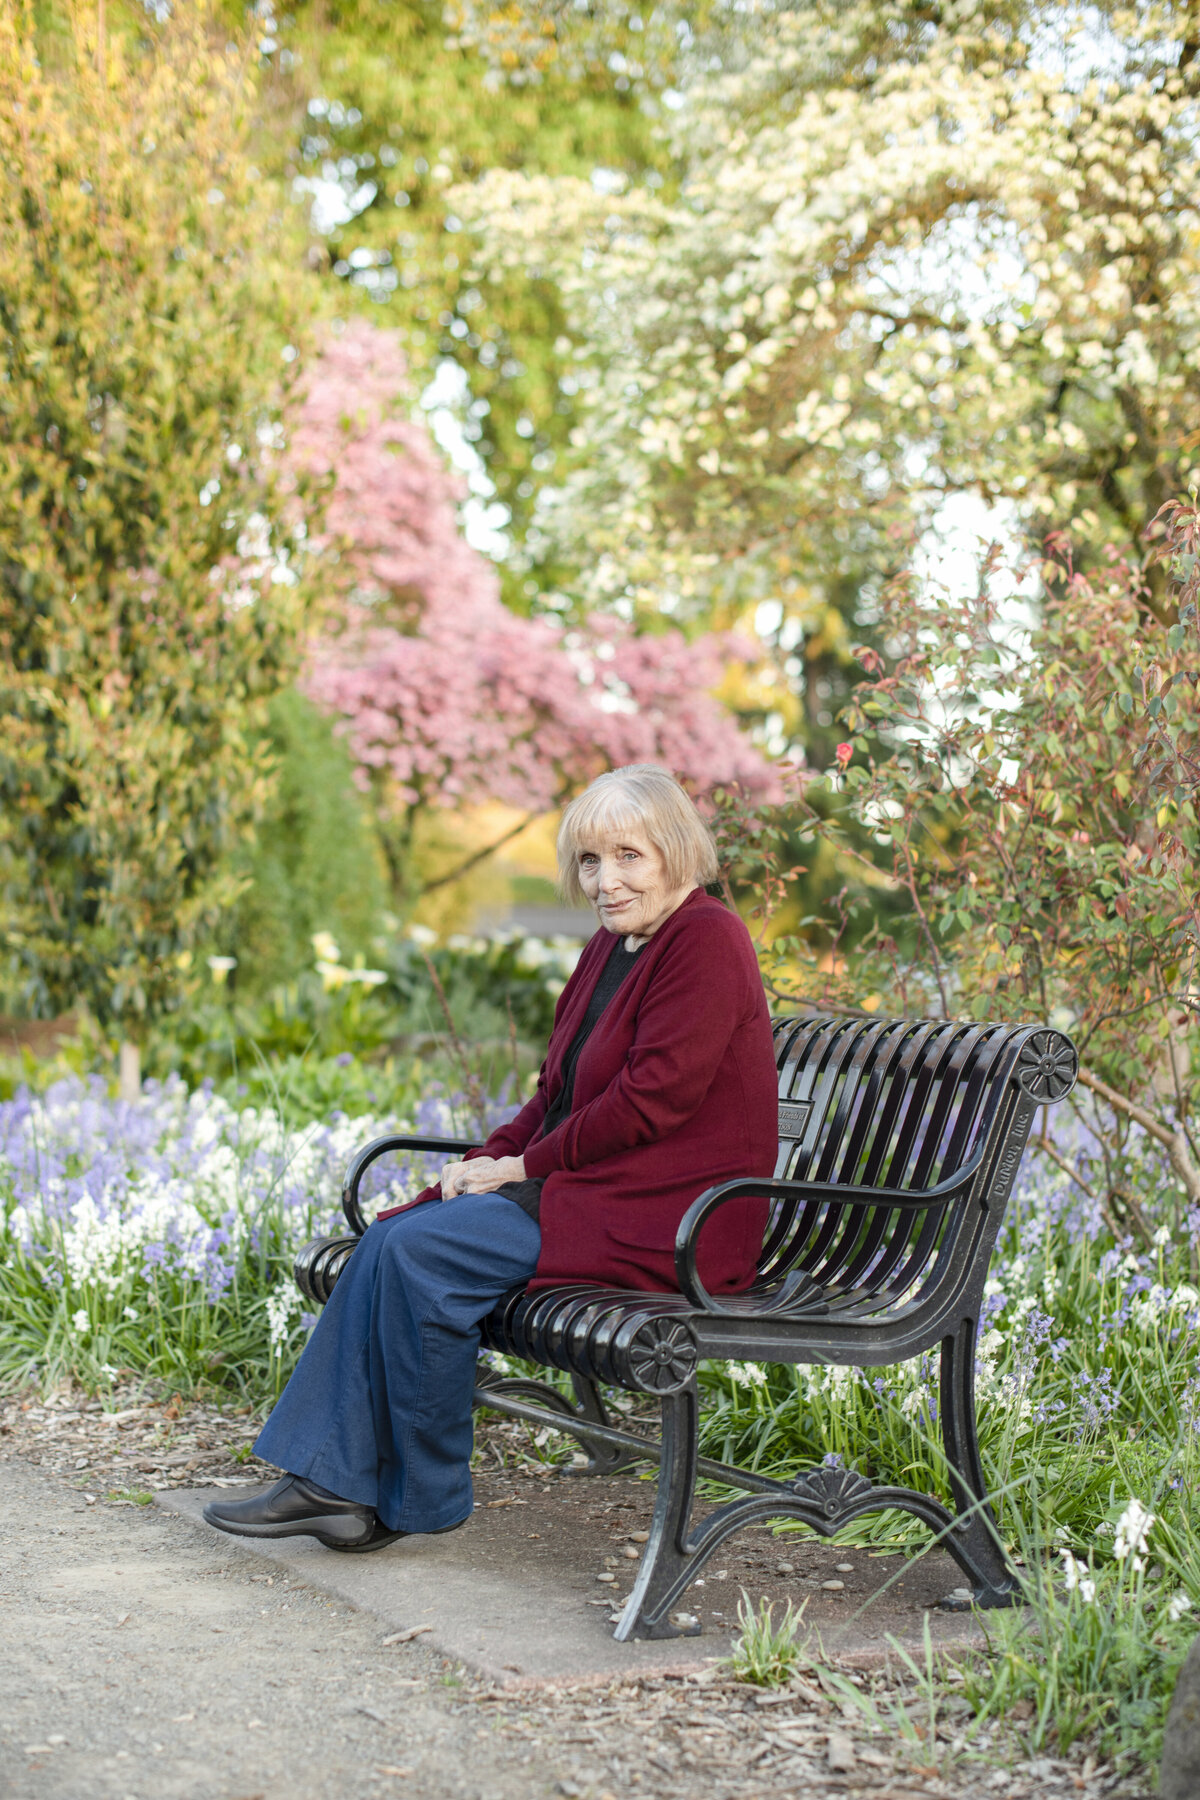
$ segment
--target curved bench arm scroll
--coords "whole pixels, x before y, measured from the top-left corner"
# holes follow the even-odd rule
[[[349,1164],[343,1184],[341,1203],[348,1224],[358,1238],[368,1229],[359,1198],[359,1189],[362,1177],[369,1166],[381,1156],[395,1150],[411,1150],[433,1152],[461,1153],[480,1147],[473,1140],[417,1135],[388,1135],[372,1141],[356,1154]]]
[[[979,1163],[977,1155],[950,1179],[931,1188],[915,1190],[754,1177],[732,1179],[713,1186],[700,1195],[684,1215],[677,1232],[675,1248],[676,1277],[681,1291],[698,1308],[710,1314],[737,1314],[737,1295],[730,1296],[734,1304],[726,1306],[707,1292],[698,1275],[696,1261],[701,1230],[714,1211],[734,1197],[789,1199],[805,1202],[834,1202],[843,1206],[883,1207],[916,1213],[948,1205],[969,1187]]]

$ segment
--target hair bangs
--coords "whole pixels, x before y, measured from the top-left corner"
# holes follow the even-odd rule
[[[662,854],[670,886],[705,885],[717,878],[718,862],[713,837],[687,792],[666,769],[642,763],[610,771],[596,778],[564,811],[557,840],[559,887],[564,900],[574,904],[585,899],[578,873],[578,855],[598,833],[635,832],[645,837]]]

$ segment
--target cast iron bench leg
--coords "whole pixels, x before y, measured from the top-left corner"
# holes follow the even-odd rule
[[[698,1398],[694,1380],[681,1391],[661,1397],[662,1456],[650,1535],[632,1592],[613,1635],[616,1640],[660,1639],[699,1634],[699,1622],[682,1627],[671,1624],[670,1611],[690,1581],[688,1541],[697,1472]]]
[[[958,1519],[945,1543],[972,1582],[972,1601],[942,1601],[945,1610],[965,1610],[972,1604],[989,1609],[1022,1604],[1023,1597],[1020,1581],[1006,1556],[988,1497],[978,1444],[975,1399],[975,1354],[977,1319],[961,1319],[957,1332],[942,1341],[940,1375],[940,1414],[942,1437]]]

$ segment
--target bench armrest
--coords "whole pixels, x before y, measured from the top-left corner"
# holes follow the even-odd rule
[[[916,1213],[947,1205],[969,1186],[979,1162],[975,1156],[968,1165],[946,1181],[928,1189],[908,1190],[863,1185],[757,1177],[735,1178],[710,1187],[689,1207],[678,1227],[675,1248],[675,1269],[680,1290],[698,1309],[716,1314],[736,1311],[738,1295],[729,1296],[734,1305],[728,1307],[709,1295],[699,1278],[696,1263],[700,1233],[708,1218],[723,1204],[736,1197],[796,1200],[805,1203],[832,1201],[844,1206],[884,1207]]]
[[[359,1187],[365,1170],[381,1156],[395,1150],[463,1152],[480,1147],[474,1140],[418,1135],[401,1134],[385,1136],[372,1141],[356,1154],[349,1164],[343,1184],[341,1203],[348,1224],[357,1237],[362,1237],[368,1227],[359,1200]]]

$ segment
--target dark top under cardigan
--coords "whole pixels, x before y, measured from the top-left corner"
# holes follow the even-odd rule
[[[584,1017],[568,1051],[564,1067],[563,1084],[547,1112],[539,1136],[547,1136],[572,1109],[576,1068],[583,1048],[603,1013],[634,966],[646,944],[640,942],[636,950],[628,951],[623,938],[615,940],[590,1000]],[[536,1223],[539,1219],[541,1194],[544,1183],[542,1178],[530,1178],[520,1182],[502,1184],[495,1191],[518,1204]]]
[[[526,1177],[543,1180],[540,1205],[541,1253],[531,1288],[578,1281],[661,1292],[676,1288],[673,1251],[677,1226],[688,1206],[711,1184],[740,1175],[768,1176],[773,1172],[778,1140],[776,1069],[769,1016],[753,945],[743,921],[719,901],[696,889],[655,932],[591,1033],[577,1060],[572,1110],[544,1135],[539,1135],[563,1087],[568,1056],[611,951],[610,934],[600,931],[589,941],[556,1006],[555,1024],[535,1094],[514,1119],[493,1132],[478,1154],[524,1157]],[[697,1263],[709,1292],[734,1292],[752,1280],[765,1226],[766,1202],[737,1198],[718,1210],[705,1229]],[[418,1203],[441,1198],[436,1185],[418,1196]]]

